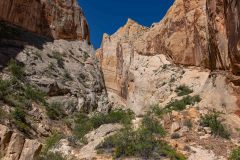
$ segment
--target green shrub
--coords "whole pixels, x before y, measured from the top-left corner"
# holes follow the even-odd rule
[[[27,133],[29,129],[29,127],[26,123],[26,118],[25,120],[26,114],[21,108],[14,108],[16,109],[12,112],[11,113],[13,120],[14,118],[14,123],[19,130],[23,132]]]
[[[26,118],[25,120],[26,113],[20,108],[15,108],[15,110],[11,113],[13,118],[18,121],[20,121],[24,123],[26,122]]]
[[[142,124],[140,128],[136,130],[133,130],[130,126],[126,127],[119,132],[114,135],[107,138],[99,145],[95,148],[100,152],[104,152],[105,150],[112,151],[114,155],[114,158],[129,157],[141,157],[145,159],[155,159],[168,158],[176,160],[185,160],[185,157],[177,153],[165,142],[156,138],[156,136],[158,136],[162,137],[165,135],[165,131],[162,127],[157,121],[150,117],[144,117]]]
[[[61,153],[55,152],[56,153],[50,152],[47,153],[43,155],[41,155],[36,159],[39,160],[65,160],[68,158],[63,157]]]
[[[28,85],[25,87],[24,94],[25,98],[29,100],[32,100],[36,102],[40,102],[44,104],[46,104],[45,98],[46,94],[37,88],[30,85]]]
[[[81,140],[83,140],[83,137],[92,130],[97,128],[104,124],[115,123],[121,123],[125,125],[129,124],[133,118],[134,116],[133,112],[132,112],[129,110],[126,111],[122,110],[113,110],[115,111],[111,111],[109,114],[97,113],[92,116],[93,117],[88,117],[86,114],[80,113],[76,116],[75,122],[76,124],[74,130],[74,134]]]
[[[45,154],[49,152],[49,150],[50,150],[54,147],[55,147],[56,144],[61,140],[62,136],[60,134],[56,133],[53,134],[53,135],[47,138],[46,137],[45,143],[43,149],[42,153],[43,152]]]
[[[11,59],[8,65],[8,69],[9,69],[14,78],[21,80],[23,80],[25,75],[25,72],[23,67],[18,64],[17,64],[16,60]]]
[[[229,159],[230,160],[240,160],[240,147],[239,147],[235,149],[231,152]]]
[[[53,103],[46,105],[46,109],[48,117],[53,120],[58,120],[64,117],[65,115],[65,114],[62,108],[62,104],[57,102],[53,102]]]
[[[54,51],[52,54],[53,54],[53,58],[57,60],[58,67],[62,68],[63,70],[64,68],[64,60],[59,52]]]
[[[133,120],[134,114],[132,111],[128,110],[124,111],[126,110],[117,109],[119,110],[114,110],[107,114],[99,113],[98,113],[91,117],[91,119],[90,119],[92,123],[94,128],[98,128],[99,127],[103,124],[116,123],[127,124],[131,123],[132,118]]]
[[[163,125],[160,125],[159,121],[154,118],[150,116],[144,116],[144,117],[142,121],[142,126],[141,128],[143,132],[147,132],[145,134],[148,132],[150,134],[156,134],[162,137],[164,137],[166,134],[166,132],[162,126]]]
[[[64,76],[63,74],[64,80],[68,81],[69,79],[70,81],[73,80],[73,79],[68,71],[68,70],[65,69],[64,72]]]
[[[84,55],[83,56],[85,62],[90,56],[85,50],[84,53]]]
[[[220,121],[219,119],[220,117],[220,113],[215,111],[214,111],[210,113],[209,113],[204,116],[202,116],[200,120],[200,124],[205,127],[210,127],[212,132],[215,136],[220,136],[220,137],[228,139],[230,137],[230,133],[228,131]]]
[[[196,96],[187,96],[180,100],[176,100],[171,102],[168,104],[167,103],[166,109],[171,110],[173,110],[180,111],[185,109],[187,105],[195,105],[193,104],[197,103],[201,101],[201,99],[198,95]]]
[[[176,88],[176,93],[177,91],[178,96],[182,96],[187,95],[193,92],[193,90],[189,88],[189,87],[185,85],[182,85]]]
[[[162,118],[163,114],[164,115],[166,111],[163,107],[162,109],[159,105],[152,105],[150,111],[147,113],[148,115],[153,114],[153,115],[159,117],[157,118]]]
[[[9,92],[9,88],[11,84],[10,81],[5,80],[1,80],[0,78],[0,99],[4,99],[2,98],[7,95]]]

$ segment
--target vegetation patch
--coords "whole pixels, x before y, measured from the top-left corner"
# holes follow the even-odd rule
[[[211,111],[213,112],[206,114],[206,115],[201,117],[200,124],[205,127],[210,127],[212,132],[215,136],[219,136],[223,138],[229,139],[230,135],[230,133],[229,132],[221,122],[219,119],[220,117],[220,113],[215,111]]]
[[[83,113],[79,113],[76,117],[75,121],[76,125],[74,129],[74,133],[76,137],[81,140],[84,140],[84,136],[91,131],[99,127],[104,124],[116,123],[120,123],[126,125],[130,124],[134,116],[133,112],[129,110],[126,111],[122,110],[118,109],[120,110],[114,110],[109,113],[110,114],[96,113],[90,117],[87,115]]]
[[[37,159],[38,160],[65,160],[66,158],[61,155],[61,154],[57,152],[55,153],[51,152],[51,148],[52,150],[61,139],[62,137],[63,136],[57,133],[54,133],[53,135],[47,138],[46,138],[44,146],[41,153]]]
[[[48,117],[53,120],[58,120],[64,117],[65,115],[64,111],[62,107],[62,104],[58,102],[53,102],[53,103],[46,105],[46,109]]]
[[[193,90],[189,88],[189,87],[185,85],[182,85],[178,87],[177,86],[176,90],[175,90],[178,96],[183,96],[188,95],[193,92]]]
[[[130,157],[134,156],[135,157],[140,157],[146,159],[155,159],[168,158],[176,160],[185,160],[185,157],[172,149],[164,140],[160,140],[167,134],[161,125],[158,120],[151,116],[147,115],[143,119],[141,126],[135,131],[131,126],[127,126],[116,134],[107,138],[99,145],[95,148],[100,152],[104,152],[106,151],[114,154],[114,158]]]
[[[53,56],[51,57],[57,60],[57,63],[58,67],[62,68],[63,70],[64,68],[64,59],[63,59],[61,54],[60,53],[55,51],[55,52],[52,53]]]
[[[89,53],[88,54],[85,50],[83,56],[85,62],[90,56]]]
[[[25,117],[26,117],[26,113],[20,108],[14,108],[16,109],[12,112],[11,113],[12,116],[14,120],[14,122],[17,128],[21,131],[25,133],[27,133],[29,129],[29,126],[27,125]]]
[[[68,70],[65,69],[64,72],[63,76],[65,81],[69,81],[73,80],[73,79],[70,74]]]
[[[59,142],[62,137],[60,134],[56,133],[53,134],[53,135],[47,138],[46,138],[43,150],[43,154],[44,153],[50,152],[48,151],[50,150]]]
[[[25,73],[24,69],[25,68],[20,65],[14,60],[10,60],[9,65],[8,63],[8,68],[12,75],[11,79],[7,80],[0,80],[0,98],[1,102],[2,102],[9,105],[9,106],[14,107],[11,112],[10,115],[12,116],[7,116],[17,128],[21,131],[25,133],[28,133],[30,126],[27,122],[26,117],[27,117],[26,110],[30,108],[32,106],[32,102],[41,103],[45,105],[46,104],[45,97],[45,93],[41,91],[36,87],[28,83],[25,78]]]
[[[175,100],[171,102],[168,104],[167,105],[165,108],[171,111],[172,110],[181,111],[187,108],[185,107],[188,105],[194,105],[196,103],[200,102],[201,100],[200,96],[196,95],[198,96],[187,96],[183,98],[180,100]]]
[[[45,98],[46,94],[37,88],[33,86],[29,85],[27,85],[24,90],[24,95],[26,99],[29,99],[34,101],[40,103],[46,104]]]
[[[237,148],[233,150],[232,151],[230,155],[229,160],[240,160],[240,147]]]
[[[12,59],[9,61],[8,68],[14,78],[21,80],[23,80],[25,76],[25,72],[23,66],[22,66],[18,64],[17,65],[17,61],[13,59]]]

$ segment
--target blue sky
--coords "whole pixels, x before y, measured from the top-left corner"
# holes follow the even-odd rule
[[[171,5],[173,4],[174,0],[78,0],[78,1],[84,12],[90,27],[91,41],[95,48],[99,48],[101,44],[102,38],[103,33],[113,34],[115,32],[122,26],[126,23],[127,19],[130,18],[145,26],[151,26],[151,24],[155,22],[159,22],[164,16]]]

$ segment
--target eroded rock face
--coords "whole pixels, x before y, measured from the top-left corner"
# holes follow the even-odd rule
[[[95,52],[92,46],[88,45],[86,42],[76,41],[56,40],[53,42],[49,42],[45,44],[42,50],[32,46],[25,46],[25,49],[17,55],[16,59],[25,65],[25,70],[31,83],[37,85],[48,94],[49,98],[48,100],[50,103],[57,102],[61,102],[67,115],[71,114],[78,111],[83,111],[88,113],[92,111],[97,109],[101,112],[107,112],[109,108],[107,99],[104,97],[107,97],[103,76],[101,71],[98,65],[98,62],[94,54]]]
[[[36,140],[25,139],[24,136],[16,132],[13,132],[12,130],[5,126],[0,124],[0,146],[1,150],[0,151],[1,155],[4,160],[27,160],[27,159],[31,160],[36,158],[36,157],[39,153],[42,147],[42,144],[41,144]]]
[[[83,12],[79,7],[76,0],[58,0],[54,1],[44,0],[9,0],[5,1],[0,1],[0,20],[3,20],[15,25],[19,26],[29,31],[33,32],[56,39],[81,40],[87,40],[89,43],[89,30],[87,22],[84,16]]]
[[[240,75],[240,28],[239,24],[240,18],[240,2],[237,0],[225,0],[224,3],[225,15],[227,32],[229,44],[229,55],[232,65],[232,70],[236,75]]]
[[[101,48],[97,52],[97,56],[99,57],[104,74],[107,89],[120,97],[120,101],[124,101],[125,104],[132,104],[137,102],[140,97],[145,98],[150,102],[156,91],[154,84],[157,78],[152,72],[157,70],[164,65],[173,64],[181,64],[187,66],[197,66],[207,68],[212,71],[220,69],[225,70],[232,70],[234,74],[238,74],[239,50],[239,3],[236,1],[226,2],[222,0],[217,1],[203,0],[194,1],[188,0],[176,0],[162,21],[149,27],[151,28],[144,27],[129,19],[127,24],[111,36],[104,34]],[[142,105],[145,103],[137,103]],[[236,82],[240,80],[236,79]]]

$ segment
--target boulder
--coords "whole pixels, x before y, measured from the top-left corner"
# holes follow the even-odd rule
[[[4,160],[19,160],[21,153],[22,152],[25,140],[23,136],[22,135],[17,133],[13,133],[10,140],[6,154],[4,158]]]
[[[36,158],[39,154],[41,150],[42,146],[42,144],[41,144],[36,140],[32,140],[26,139],[24,144],[23,149],[21,153],[20,159],[18,160],[32,160],[36,159]]]

